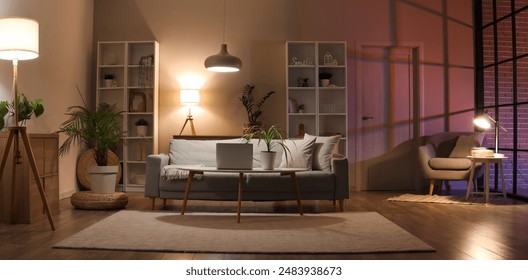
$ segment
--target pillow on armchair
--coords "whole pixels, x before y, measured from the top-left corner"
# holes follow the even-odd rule
[[[456,144],[449,156],[451,158],[464,158],[471,155],[471,150],[475,147],[480,147],[483,141],[484,137],[484,133],[477,133],[469,135],[462,135],[458,137]]]

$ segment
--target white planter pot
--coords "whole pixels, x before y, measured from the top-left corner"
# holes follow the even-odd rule
[[[138,125],[137,127],[136,125],[137,132],[137,136],[140,137],[146,137],[147,135],[148,126]]]
[[[104,80],[105,86],[106,87],[112,87],[113,85],[113,79],[106,79]]]
[[[118,171],[118,166],[89,166],[88,170],[90,181],[91,191],[94,193],[114,193],[115,191],[116,179],[116,175]]]
[[[260,153],[261,159],[262,169],[267,170],[273,170],[276,156],[277,153],[273,151],[270,152],[266,151],[261,151]]]

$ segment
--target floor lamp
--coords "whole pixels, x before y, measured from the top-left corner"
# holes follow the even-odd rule
[[[11,189],[11,201],[9,217],[11,223],[14,210],[15,200],[16,173],[17,165],[21,163],[21,156],[19,144],[19,135],[21,136],[28,159],[46,212],[51,229],[55,230],[54,224],[38,170],[27,134],[25,127],[19,125],[19,120],[17,72],[18,61],[36,59],[39,55],[39,23],[32,19],[16,17],[8,17],[6,18],[0,18],[0,59],[5,60],[11,60],[13,65],[13,84],[12,91],[14,98],[14,115],[15,121],[14,126],[10,126],[8,139],[2,155],[2,159],[0,167],[0,180],[4,172],[7,160],[12,144],[14,144]]]
[[[193,135],[195,137],[196,133],[193,122],[193,117],[191,113],[191,107],[195,105],[199,104],[200,98],[199,90],[181,90],[180,93],[180,104],[188,106],[188,114],[183,126],[179,134],[180,135],[181,135],[188,122],[189,124],[190,122],[192,136]]]

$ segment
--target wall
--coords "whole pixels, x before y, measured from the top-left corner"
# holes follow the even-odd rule
[[[474,106],[474,72],[472,6],[472,0],[391,0],[353,1],[340,0],[320,1],[316,0],[306,1],[298,0],[298,38],[302,40],[327,40],[344,39],[348,42],[349,110],[349,158],[359,160],[359,141],[362,133],[361,118],[357,109],[361,105],[359,97],[356,93],[356,64],[363,57],[355,47],[361,44],[392,44],[396,46],[419,43],[421,56],[420,67],[421,85],[420,100],[416,101],[420,104],[420,135],[428,135],[443,131],[473,131],[472,121]],[[378,159],[360,159],[365,161],[374,160],[384,162],[397,158],[393,168],[385,168],[380,175],[397,188],[404,184],[410,189],[419,188],[420,183],[414,180],[418,171],[415,166],[400,164],[404,162],[413,162],[414,155],[412,147],[403,154],[394,155],[396,148],[387,152]],[[360,177],[368,174],[362,174],[361,168],[352,164],[351,181],[359,185],[363,183]],[[408,178],[400,178],[403,171],[410,169]]]
[[[238,99],[245,85],[249,83],[256,85],[255,94],[261,96],[272,90],[276,92],[263,107],[262,121],[269,124],[279,124],[285,127],[285,86],[284,45],[286,40],[294,38],[295,6],[293,0],[226,0],[225,41],[231,54],[238,56],[243,62],[242,70],[237,73],[213,73],[206,70],[203,64],[205,58],[219,52],[222,41],[223,11],[223,1],[211,0],[181,0],[177,1],[161,0],[95,0],[94,13],[94,42],[106,40],[157,40],[160,44],[160,66],[159,151],[168,151],[168,142],[172,135],[178,134],[186,118],[187,110],[179,104],[179,90],[190,86],[199,88],[201,92],[201,104],[193,110],[194,122],[198,134],[221,135],[241,135],[243,123],[247,122],[245,111]],[[191,134],[188,126],[183,134]]]
[[[66,120],[65,112],[70,105],[83,105],[76,88],[78,86],[84,99],[90,102],[91,96],[91,73],[93,0],[0,0],[0,17],[11,16],[18,16],[36,19],[39,23],[39,58],[27,61],[20,61],[18,69],[19,81],[19,90],[31,99],[42,98],[45,108],[45,112],[42,116],[27,123],[29,133],[52,133],[58,130],[62,122]],[[66,197],[76,191],[77,186],[75,172],[75,165],[79,152],[79,147],[74,147],[67,156],[60,158],[60,189],[61,197]],[[12,78],[12,63],[8,61],[0,61],[0,100],[12,100],[11,94]],[[65,139],[61,136],[61,142]]]
[[[349,157],[353,163],[355,158],[356,99],[355,86],[356,44],[367,42],[419,42],[422,46],[422,93],[420,123],[422,128],[421,134],[426,135],[442,131],[461,131],[474,129],[471,123],[474,104],[472,9],[472,0],[287,0],[226,0],[226,28],[225,39],[230,53],[242,58],[244,65],[240,73],[218,74],[207,72],[202,65],[207,56],[217,53],[222,39],[223,1],[211,0],[95,0],[94,13],[94,44],[99,40],[157,40],[160,44],[160,151],[168,150],[168,140],[181,129],[187,112],[178,102],[178,90],[186,87],[187,80],[197,80],[202,94],[202,103],[193,112],[197,134],[239,135],[245,119],[244,111],[238,100],[242,87],[248,83],[255,84],[259,96],[272,89],[277,92],[264,107],[263,121],[269,124],[276,123],[285,127],[284,42],[288,40],[344,40],[348,43],[349,89]],[[351,176],[354,183],[355,170],[351,169]]]

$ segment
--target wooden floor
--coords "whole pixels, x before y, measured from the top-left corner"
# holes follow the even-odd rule
[[[346,211],[374,211],[379,213],[422,240],[426,242],[437,250],[433,253],[350,254],[311,255],[291,254],[193,254],[92,250],[53,249],[52,245],[116,212],[114,211],[89,211],[73,209],[68,199],[61,201],[61,214],[55,217],[56,231],[52,233],[46,220],[29,225],[16,225],[0,224],[0,259],[50,259],[54,260],[73,259],[125,259],[155,259],[211,259],[215,260],[234,259],[240,260],[251,259],[400,259],[408,260],[425,259],[528,259],[528,204],[510,199],[504,200],[498,205],[458,205],[394,202],[388,202],[384,199],[401,194],[396,192],[355,192],[346,203]],[[243,202],[243,212],[297,212],[296,204],[292,202]],[[232,202],[219,202],[189,201],[188,211],[201,211],[214,212],[235,211],[236,204]],[[303,201],[305,213],[316,213],[337,211],[330,201]],[[150,210],[151,201],[139,193],[131,193],[127,210]],[[182,201],[171,201],[166,211],[179,211]],[[455,190],[452,194],[463,195]],[[156,207],[161,208],[161,200]]]

